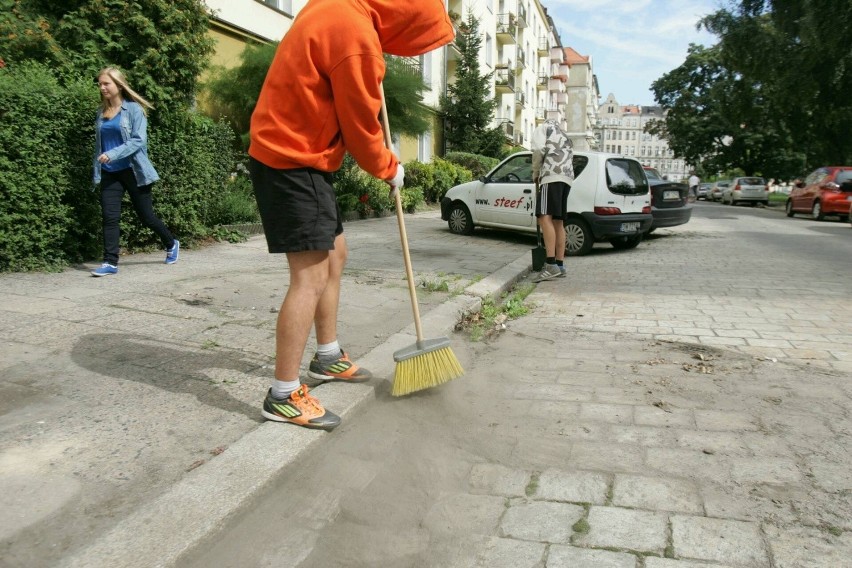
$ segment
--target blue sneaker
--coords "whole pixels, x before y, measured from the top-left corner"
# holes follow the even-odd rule
[[[107,263],[103,263],[100,267],[91,271],[91,274],[96,277],[100,277],[108,275],[116,274],[118,270],[117,266]]]
[[[172,247],[167,250],[167,254],[165,260],[165,264],[172,264],[178,261],[179,252],[180,246],[180,242],[176,239],[174,239],[174,243]]]

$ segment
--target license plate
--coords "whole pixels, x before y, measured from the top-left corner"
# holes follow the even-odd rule
[[[675,190],[665,190],[663,193],[663,199],[665,200],[680,199],[680,195],[679,191]]]
[[[641,223],[639,222],[631,222],[627,223],[621,223],[621,232],[627,233],[628,232],[636,232],[640,229]]]
[[[846,197],[847,201],[852,201],[852,195]]]

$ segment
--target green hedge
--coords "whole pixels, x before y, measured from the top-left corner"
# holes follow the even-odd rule
[[[496,166],[499,161],[498,159],[471,153],[461,152],[449,152],[443,157],[448,161],[452,162],[470,171],[475,180],[487,173]]]

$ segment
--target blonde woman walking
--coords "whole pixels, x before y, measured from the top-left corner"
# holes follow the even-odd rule
[[[164,263],[173,265],[178,259],[180,244],[154,212],[152,200],[152,184],[160,179],[148,156],[147,149],[147,125],[146,110],[154,107],[130,87],[121,71],[112,67],[106,67],[98,74],[98,85],[101,96],[101,105],[98,111],[95,126],[95,144],[93,181],[96,186],[100,183],[104,246],[103,264],[91,272],[96,277],[111,275],[118,273],[119,243],[119,229],[122,200],[125,190],[129,195],[134,209],[141,221],[158,235],[167,253]]]

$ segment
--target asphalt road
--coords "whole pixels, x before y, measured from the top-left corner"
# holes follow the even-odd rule
[[[599,243],[589,256],[568,260],[569,278],[539,284],[527,301],[534,308],[491,341],[474,343],[460,333],[453,337],[454,347],[468,375],[418,396],[397,400],[382,396],[297,464],[283,472],[273,488],[237,516],[220,534],[181,562],[184,567],[230,566],[323,567],[613,566],[635,568],[843,566],[852,558],[852,460],[849,456],[852,402],[852,303],[848,294],[852,268],[852,228],[846,223],[787,217],[777,210],[699,202],[689,225],[658,231],[633,251],[618,251]],[[470,242],[494,238],[494,232],[476,232]]]

